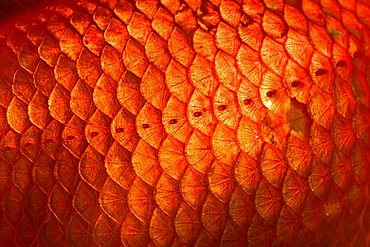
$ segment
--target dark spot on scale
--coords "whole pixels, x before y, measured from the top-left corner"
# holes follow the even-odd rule
[[[172,124],[176,124],[177,123],[177,119],[170,119],[169,123]]]
[[[149,128],[149,124],[144,123],[144,124],[141,126],[145,129]]]
[[[29,142],[28,142],[26,144],[25,142],[25,147],[29,147],[33,144]]]
[[[355,58],[358,58],[362,56],[362,52],[358,50],[359,51],[354,52],[353,57],[353,58],[357,59]]]
[[[74,140],[75,138],[76,137],[69,135],[71,136],[67,136],[67,140]]]
[[[299,81],[294,81],[291,83],[291,87],[295,87],[294,88],[298,87],[303,86],[303,83]]]
[[[46,139],[46,143],[50,143],[54,141],[52,140],[54,139],[48,138]]]
[[[249,99],[244,99],[243,101],[244,105],[250,105],[252,102],[252,100],[248,98]]]
[[[315,72],[315,76],[319,76],[323,75],[327,73],[327,70],[323,69],[320,69]]]
[[[92,137],[96,137],[98,134],[98,132],[91,132],[90,136]]]
[[[124,130],[124,128],[117,128],[115,129],[117,133],[122,133]]]
[[[336,65],[337,69],[339,67],[343,67],[346,66],[346,65],[345,61],[341,60],[337,62]]]
[[[276,94],[276,90],[270,90],[272,91],[268,91],[266,94],[267,97],[271,98],[272,97]]]
[[[201,112],[197,111],[199,112],[194,112],[193,115],[194,117],[198,117],[202,116],[202,112]]]
[[[219,107],[218,105],[218,110],[223,111],[227,108],[226,105],[220,105]]]
[[[4,149],[4,151],[7,151],[11,150],[11,147],[9,146],[5,146]]]

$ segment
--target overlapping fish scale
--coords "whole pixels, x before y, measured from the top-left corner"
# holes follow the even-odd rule
[[[328,245],[342,242],[363,245],[369,240],[367,225],[369,193],[368,189],[370,128],[369,124],[370,93],[367,70],[369,33],[369,8],[364,1],[323,1],[303,0],[300,8],[296,2],[248,0],[240,4],[231,0],[211,1],[188,0],[184,1],[117,1],[101,0],[53,5],[37,20],[25,17],[24,21],[10,28],[10,35],[1,34],[0,89],[0,193],[3,235],[1,241],[22,245],[29,245],[38,241],[44,245],[152,246],[237,244],[244,245]]]

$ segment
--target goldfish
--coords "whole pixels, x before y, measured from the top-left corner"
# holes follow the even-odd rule
[[[78,0],[48,2],[0,21],[0,246],[369,246],[370,237],[370,3],[366,0],[126,0]]]

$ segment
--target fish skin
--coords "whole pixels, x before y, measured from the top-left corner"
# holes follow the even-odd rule
[[[0,28],[0,246],[322,246],[367,246],[370,242],[370,62],[370,6],[366,0],[342,1],[328,1],[298,0],[294,1],[248,0],[172,1],[83,0],[51,3],[2,22]]]

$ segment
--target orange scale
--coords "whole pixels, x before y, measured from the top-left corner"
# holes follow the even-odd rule
[[[262,155],[260,164],[259,164],[262,174],[270,184],[277,188],[281,188],[283,184],[284,180],[286,174],[287,166],[283,151],[270,144],[265,144]]]
[[[89,27],[91,23],[91,19],[89,15],[87,13],[80,10],[74,10],[74,11],[71,16],[69,22],[74,29],[81,35],[84,35]],[[34,30],[33,32],[35,32]]]
[[[103,33],[96,25],[92,24],[93,25],[90,25],[82,39],[83,41],[84,46],[90,51],[95,55],[98,56],[100,56],[102,50],[105,45],[104,35]]]
[[[188,37],[180,28],[176,27],[175,27],[168,41],[168,48],[173,58],[175,59],[184,66],[188,68],[189,68],[194,58],[195,54],[191,45],[191,41]]]
[[[180,190],[182,197],[187,204],[192,208],[196,210],[200,209],[202,206],[206,197],[208,192],[207,191],[206,176],[190,167],[188,167],[183,176],[180,183]]]
[[[197,27],[197,19],[193,11],[188,7],[186,7],[182,9],[175,15],[175,22],[181,30],[188,34],[192,35],[196,29]]]
[[[48,100],[49,111],[51,116],[58,121],[63,124],[67,124],[73,115],[73,114],[71,110],[69,102],[70,100],[70,92],[61,85],[62,84],[57,83],[50,95],[49,99]]]
[[[162,123],[166,132],[181,142],[185,142],[188,138],[190,136],[191,128],[187,119],[186,112],[186,104],[185,104],[174,96],[171,96],[163,112],[162,117]]]
[[[78,57],[80,53],[83,48],[83,44],[82,44],[80,36],[74,29],[67,27],[60,39],[59,44],[61,51],[71,59],[75,61]]]
[[[289,136],[287,141],[286,152],[286,158],[291,169],[292,169],[300,175],[304,177],[307,177],[312,166],[311,164],[313,156],[311,152],[311,148],[309,144],[308,140],[302,138],[294,132],[291,132]]]
[[[253,158],[257,160],[261,153],[264,142],[262,134],[260,125],[245,117],[244,116],[241,120],[237,130],[237,139],[241,150],[245,152]]]
[[[33,126],[32,126],[26,130],[22,136],[20,140],[20,150],[22,154],[30,160],[34,162],[37,158],[40,153],[41,150],[39,145],[41,132],[37,127]]]
[[[238,159],[235,164],[235,167],[233,171],[233,175],[236,181],[240,186],[247,194],[251,196],[254,195],[257,189],[261,179],[261,175],[259,169],[257,160],[256,160],[252,158],[247,154],[243,153],[241,153],[238,158]]]
[[[312,84],[312,82],[310,78],[310,76],[306,70],[300,66],[295,62],[289,58],[284,75],[284,81],[286,85],[287,91],[289,97],[294,98],[301,103],[306,104],[307,104],[309,97],[310,88]]]
[[[358,17],[361,23],[367,27],[369,30],[370,28],[369,22],[370,18],[370,9],[369,5],[366,4],[366,2],[363,2],[359,1],[361,2],[357,2],[356,14]]]
[[[190,81],[195,88],[205,95],[209,97],[211,96],[216,89],[217,85],[219,84],[214,74],[214,65],[203,57],[197,54],[189,70],[189,75]]]
[[[324,26],[325,24],[326,17],[323,11],[322,12],[322,7],[317,2],[310,0],[303,0],[302,3],[302,10],[306,17],[311,21],[317,24],[317,25]],[[310,22],[309,25],[311,24]]]
[[[334,182],[343,192],[347,192],[349,187],[351,184],[353,179],[354,179],[352,166],[350,157],[348,156],[344,153],[339,150],[335,150],[333,156],[331,167],[331,175]]]
[[[95,8],[94,9],[93,19],[100,29],[105,30],[109,22],[112,17],[112,12],[107,9],[100,6],[99,6]]]
[[[46,27],[47,31],[49,31],[56,39],[60,40],[60,39],[62,36],[67,27],[67,23],[66,23],[64,18],[60,15],[53,15],[47,22]]]
[[[209,193],[206,199],[202,208],[201,216],[202,220],[202,223],[204,227],[212,237],[218,240],[219,240],[222,235],[223,232],[226,224],[228,215],[226,210],[227,206],[227,205],[219,201],[214,195],[210,194]]]
[[[52,214],[49,219],[46,223],[41,226],[39,232],[40,232],[40,236],[42,236],[40,241],[44,244],[47,245],[60,245],[64,246],[69,244],[69,243],[64,235],[65,230],[60,229],[60,224],[57,220]]]
[[[180,100],[183,102],[187,103],[189,100],[192,94],[193,90],[193,86],[191,81],[190,80],[189,81],[187,68],[182,65],[178,62],[176,60],[172,59],[166,70],[165,75],[165,81],[168,88],[170,92]]]
[[[53,37],[52,35],[47,33],[43,38],[38,48],[38,51],[41,59],[45,61],[49,66],[54,67],[55,67],[58,58],[61,53],[58,40]]]
[[[177,212],[178,209],[182,199],[179,190],[179,182],[171,178],[165,174],[162,174],[156,185],[155,192],[155,200],[158,206],[164,213],[170,217],[174,217]]]
[[[131,151],[131,146],[136,146],[139,137],[135,131],[135,116],[130,113],[130,112],[123,108],[121,108],[121,109],[116,115],[113,120],[111,124],[111,129],[110,131],[114,139],[122,146]]]
[[[309,186],[311,191],[321,200],[326,200],[327,197],[330,189],[333,183],[332,179],[331,178],[330,166],[319,159],[314,157],[313,161],[312,170],[308,179]]]
[[[9,126],[17,132],[20,133],[24,132],[26,129],[30,127],[31,123],[29,122],[29,118],[27,109],[27,105],[17,97],[13,97],[13,99],[12,100],[7,108],[6,115]]]
[[[273,242],[276,238],[275,231],[275,227],[274,227],[269,223],[264,220],[264,218],[257,214],[255,214],[252,219],[251,222],[250,226],[248,229],[248,246],[271,246]]]
[[[333,151],[334,151],[334,142],[330,132],[326,129],[314,121],[311,128],[310,140],[310,144],[313,155],[317,156],[319,158],[323,161],[327,163],[330,163]]]
[[[119,225],[123,222],[128,212],[127,203],[127,191],[125,190],[119,185],[112,180],[113,179],[108,178],[105,182],[100,192],[99,197],[99,205],[102,211],[106,213],[109,218]]]
[[[145,183],[139,178],[135,178],[133,183],[129,190],[127,199],[128,207],[131,213],[141,222],[145,225],[149,225],[149,223],[155,208],[155,204],[153,196],[153,187],[152,187]],[[127,217],[126,221],[131,218]],[[125,223],[122,224],[125,225]]]
[[[158,149],[162,141],[165,137],[164,131],[161,120],[161,112],[148,103],[146,103],[137,116],[136,121],[136,129],[139,136],[143,138],[149,145],[156,149]]]
[[[135,175],[132,168],[131,159],[131,153],[120,145],[118,142],[114,142],[111,146],[106,156],[104,161],[106,170],[109,177],[123,188],[126,190],[128,190],[131,184],[134,179]]]
[[[73,212],[70,220],[67,227],[67,231],[66,236],[70,242],[74,245],[89,246],[93,245],[94,241],[93,237],[90,232],[89,225],[85,220],[80,217],[77,213]]]
[[[54,160],[49,156],[45,153],[42,153],[35,162],[33,167],[32,170],[32,177],[35,183],[45,194],[49,195],[51,191],[52,191],[55,184],[57,182],[54,177]]]
[[[309,185],[306,178],[301,176],[297,173],[294,171],[290,169],[288,169],[282,190],[282,194],[284,201],[292,210],[298,214],[302,214],[301,213],[305,204],[307,195],[309,190]]]
[[[60,182],[56,183],[53,189],[50,193],[49,199],[48,202],[48,206],[50,210],[61,224],[63,225],[67,225],[70,218],[72,212],[71,201],[72,199],[70,194],[66,192],[64,188],[58,183]]]
[[[211,138],[205,135],[198,131],[194,131],[185,145],[185,152],[186,158],[190,165],[196,170],[202,173],[202,174],[206,174],[214,158],[211,148]]]
[[[56,120],[52,120],[47,126],[44,130],[41,135],[41,147],[50,157],[55,158],[56,158],[59,151],[61,147],[62,138],[62,134],[63,128],[64,126],[57,121]]]
[[[85,134],[85,122],[80,119],[74,115],[68,123],[64,128],[62,134],[62,142],[63,146],[71,152],[75,157],[80,158],[83,154],[86,148],[87,144]]]
[[[215,33],[216,46],[221,50],[222,50],[232,56],[235,56],[237,53],[241,44],[238,38],[237,30],[234,28],[223,22],[220,22],[217,28],[216,35]]]
[[[341,20],[346,29],[355,37],[361,40],[363,40],[364,36],[363,33],[365,32],[366,28],[361,22],[357,16],[352,12],[346,9],[343,9],[341,13]],[[358,5],[354,8],[357,10],[358,9]]]
[[[228,88],[233,91],[237,91],[239,87],[241,79],[241,74],[238,70],[236,61],[233,57],[222,51],[219,51],[216,56],[215,61],[215,69],[216,75],[218,79],[222,84]]]
[[[18,56],[19,65],[30,73],[33,73],[39,61],[39,57],[37,49],[37,47],[30,43],[26,42],[21,47],[19,51]]]
[[[242,18],[238,28],[238,32],[239,36],[243,43],[247,44],[249,47],[256,51],[259,51],[262,45],[262,42],[265,34],[260,24],[259,24],[255,22],[250,23],[249,19],[247,18]]]
[[[312,119],[322,126],[327,129],[330,129],[332,125],[334,117],[335,111],[334,101],[332,95],[321,90],[320,88],[316,87],[312,87],[310,93],[310,97],[308,107],[308,111]]]
[[[102,72],[101,68],[100,67],[100,58],[96,55],[95,55],[87,49],[85,47],[80,54],[79,58],[77,59],[76,64],[77,72],[80,78],[86,82],[90,87],[95,87],[96,84]]]
[[[333,63],[334,63],[336,79],[341,79],[345,81],[349,81],[350,79],[352,67],[351,59],[349,54],[348,54],[346,49],[334,43],[333,48]]]
[[[151,20],[152,20],[154,16],[158,9],[157,2],[157,0],[140,0],[136,2],[136,7],[146,16]]]
[[[105,182],[107,175],[105,171],[104,162],[104,157],[97,152],[90,146],[88,146],[82,156],[79,162],[78,166],[79,172],[81,179],[94,189],[99,192],[100,192]]]
[[[21,243],[27,245],[31,245],[34,241],[35,237],[38,233],[38,231],[39,227],[33,222],[33,219],[30,213],[26,211],[27,212],[24,212],[20,220],[19,219],[19,224],[15,227],[14,231],[18,232],[17,236],[21,241]]]
[[[101,59],[101,64],[102,70],[116,82],[120,80],[121,76],[125,70],[122,59],[122,53],[118,51],[114,48],[108,45],[106,45],[103,50],[102,52]]]
[[[135,173],[139,178],[150,186],[154,186],[157,182],[162,172],[159,164],[157,150],[149,145],[149,144],[142,139],[141,138],[135,150],[132,155],[132,166]]]
[[[370,111],[362,106],[363,105],[357,105],[352,121],[352,127],[357,138],[366,146],[370,145]]]
[[[315,50],[314,49],[310,42],[305,34],[297,31],[293,29],[289,29],[288,33],[287,34],[288,37],[285,43],[285,48],[290,57],[301,66],[304,68],[309,68],[311,62],[311,58]]]
[[[54,174],[55,178],[59,181],[60,185],[68,192],[66,193],[72,194],[74,193],[79,181],[78,168],[78,159],[75,158],[68,150],[64,149],[60,152],[60,153],[57,160],[56,161],[54,170]]]
[[[72,60],[65,55],[61,54],[58,59],[57,63],[54,69],[55,77],[56,81],[62,85],[69,91],[71,91],[77,82],[79,78],[77,74],[76,65],[75,61]]]
[[[311,61],[310,68],[310,73],[313,83],[314,83],[321,89],[328,93],[330,93],[333,91],[334,81],[335,76],[331,60],[323,55],[316,51],[313,54]]]
[[[125,25],[121,22],[115,18],[111,18],[111,19],[104,33],[104,39],[117,50],[121,53],[122,53],[126,45],[129,38],[129,33],[128,33],[126,25]]]
[[[257,123],[261,123],[265,117],[266,115],[266,109],[261,101],[260,95],[259,88],[255,86],[248,80],[244,78],[243,79],[238,90],[237,94],[239,106],[244,117],[246,117]]]
[[[80,118],[86,122],[95,111],[96,107],[93,101],[93,88],[90,87],[86,82],[82,80],[78,80],[71,92],[70,101],[70,107],[72,112]]]
[[[12,85],[10,81],[10,80],[5,79],[3,74],[1,74],[0,85],[0,105],[3,107],[7,107],[14,96],[12,90]]]
[[[182,202],[178,211],[174,219],[174,221],[176,232],[179,238],[184,242],[191,245],[195,243],[197,239],[202,226],[199,215],[198,211],[193,209],[184,202]]]
[[[134,115],[137,115],[145,104],[145,100],[142,96],[140,92],[140,85],[141,79],[132,73],[128,71],[126,71],[123,75],[121,80],[118,82],[117,93],[117,98],[120,104],[126,109]]]
[[[175,25],[174,22],[174,18],[172,14],[170,13],[165,9],[161,7],[160,7],[156,13],[153,20],[152,25],[153,30],[157,32],[163,39],[168,40],[169,40],[170,37],[172,32]],[[176,6],[173,0],[170,3],[171,6]],[[171,11],[170,7],[169,10]]]
[[[53,70],[48,64],[41,60],[38,64],[35,71],[33,75],[34,84],[36,88],[42,92],[45,96],[49,96],[53,89],[55,85],[55,81],[54,74]]]
[[[168,246],[172,243],[175,236],[175,228],[172,219],[160,210],[161,209],[156,208],[153,213],[150,224],[149,229],[149,235],[152,240],[156,246]]]
[[[247,242],[244,229],[239,227],[235,224],[233,220],[228,220],[226,224],[225,229],[222,235],[221,241],[220,243],[222,246],[230,244],[232,246],[247,246]]]
[[[33,185],[32,173],[32,169],[33,163],[24,157],[19,158],[14,165],[12,173],[12,177],[11,177],[13,181],[15,186],[19,188],[20,191],[24,194],[28,194],[30,191]],[[5,164],[0,167],[4,168],[10,165],[9,164],[2,161],[0,162]],[[7,182],[7,186],[1,187],[3,188],[7,188],[10,184],[12,184]]]
[[[342,118],[342,117],[337,115],[334,120],[332,128],[333,137],[335,145],[339,150],[348,155],[353,147],[355,143],[356,139],[355,138],[355,134],[353,130],[352,121],[347,119]]]
[[[185,145],[177,140],[170,136],[167,137],[162,144],[158,151],[159,163],[164,172],[172,178],[176,180],[180,179],[184,173],[186,168],[188,167],[188,163],[185,156]]]
[[[334,46],[337,45],[341,46],[344,49],[348,49],[349,41],[349,34],[341,22],[337,19],[331,16],[327,16],[326,19],[326,31],[334,41]],[[334,54],[334,49],[333,52]]]
[[[83,218],[89,225],[94,225],[98,218],[100,214],[100,209],[98,203],[99,193],[85,182],[81,181],[78,186],[75,192],[74,193],[72,203],[73,208],[79,216]]]
[[[127,69],[141,79],[149,64],[148,60],[145,54],[145,50],[143,46],[133,39],[130,38],[123,53],[123,60],[124,64]]]
[[[212,144],[211,142],[213,153],[217,160],[228,165],[232,165],[236,160],[240,151],[237,141],[237,137],[235,131],[229,128],[225,125],[221,123],[218,123],[213,133],[212,138]]]
[[[251,222],[252,218],[255,213],[254,204],[254,198],[251,196],[247,194],[238,186],[236,186],[230,199],[229,206],[229,213],[231,217],[231,219],[235,222],[237,226],[243,229],[247,229],[249,226]]]
[[[233,170],[232,172],[233,167],[232,165],[224,164],[217,161],[214,161],[207,175],[207,177],[208,185],[209,189],[216,198],[223,203],[228,203],[230,199],[232,193],[234,189],[234,185]]]
[[[12,170],[15,169],[11,165],[4,161],[0,161],[1,166],[0,167],[0,192],[3,196],[4,195],[9,191],[12,186],[13,182],[12,177]],[[27,186],[27,179],[25,176],[25,183]],[[22,192],[23,192],[19,186],[17,186]]]
[[[16,223],[19,223],[22,218],[23,214],[23,209],[25,202],[24,196],[22,194],[15,186],[12,186],[8,192],[4,196],[4,201],[2,207],[2,215],[7,216],[3,218],[7,218],[10,221],[12,225],[16,225]],[[14,228],[13,226],[13,230],[14,232]]]
[[[214,38],[212,35],[205,31],[200,28],[199,28],[194,32],[193,39],[193,45],[195,52],[205,58],[209,61],[214,61],[217,52],[217,48],[215,44]]]
[[[148,58],[148,60],[162,71],[165,71],[169,64],[171,60],[171,56],[168,50],[167,43],[164,39],[154,32],[152,32],[149,37],[146,44],[145,49],[145,53]]]
[[[111,135],[111,131],[110,127],[111,119],[101,112],[102,111],[97,110],[90,118],[86,125],[85,130],[85,134],[87,142],[96,150],[102,155],[106,155],[113,141],[113,139]]]
[[[288,30],[288,28],[286,24],[282,18],[273,12],[269,10],[266,10],[263,16],[263,19],[262,26],[266,34],[270,36],[275,39],[281,38],[287,34]]]
[[[15,95],[16,96],[24,102],[28,104],[32,98],[36,91],[36,89],[32,80],[31,74],[25,70],[21,68],[20,68],[15,72],[12,86],[12,90]]]
[[[280,190],[276,188],[266,180],[262,179],[256,192],[255,199],[255,204],[256,212],[267,222],[272,226],[276,225],[278,218],[279,218],[281,209],[283,205],[283,200],[282,195]]]
[[[126,218],[121,227],[120,233],[120,237],[121,243],[127,246],[146,246],[150,240],[149,235],[148,228],[148,224],[147,222],[143,222],[136,218],[133,214],[129,213]]]
[[[133,14],[127,27],[128,32],[130,36],[140,43],[140,45],[145,46],[146,43],[148,38],[152,31],[151,22],[144,14],[135,11]]]
[[[353,148],[350,155],[351,159],[351,163],[353,170],[353,171],[358,178],[362,181],[366,181],[367,175],[370,171],[368,168],[368,165],[370,161],[370,152],[365,148],[367,147],[363,146],[356,144]]]
[[[19,134],[14,131],[14,130],[11,129],[7,131],[7,132],[4,136],[0,142],[0,157],[7,162],[11,164],[15,163],[19,157],[20,159],[21,154],[19,151]]]
[[[205,229],[204,226],[203,227],[199,233],[197,240],[195,243],[196,246],[201,246],[205,244],[209,244],[211,246],[216,246],[219,242],[219,238],[216,239],[216,238],[212,236],[210,232]]]
[[[105,214],[101,214],[98,219],[94,227],[93,235],[94,239],[98,245],[114,246],[118,246],[121,244],[119,231],[121,226],[121,225],[115,222]]]
[[[94,89],[93,96],[93,100],[97,108],[101,111],[106,115],[113,119],[116,115],[120,109],[121,107],[116,95],[117,95],[117,82],[107,75],[103,73],[99,79]]]
[[[234,130],[238,127],[239,122],[242,115],[239,109],[239,107],[236,94],[222,85],[220,85],[217,90],[213,98],[213,105],[214,113],[217,119],[230,128]]]
[[[213,111],[211,101],[207,96],[196,90],[195,90],[189,102],[187,111],[187,115],[189,122],[192,126],[194,128],[206,135],[211,135],[213,131],[216,121]]]
[[[140,85],[140,91],[143,97],[157,109],[162,110],[166,107],[167,102],[170,96],[170,94],[167,89],[166,86],[163,72],[153,65],[149,65],[149,66],[142,78]]]
[[[220,11],[221,17],[233,27],[236,28],[238,25],[240,21],[242,15],[240,7],[236,2],[229,0],[222,0],[220,4]]]
[[[254,85],[258,87],[261,83],[263,74],[266,69],[265,65],[262,62],[259,53],[253,50],[246,45],[242,44],[236,57],[238,67],[242,74]]]
[[[284,46],[283,45],[268,37],[265,37],[262,44],[261,51],[261,57],[263,62],[271,69],[277,74],[281,77],[284,73],[287,62],[289,58],[288,54],[287,54]]]

